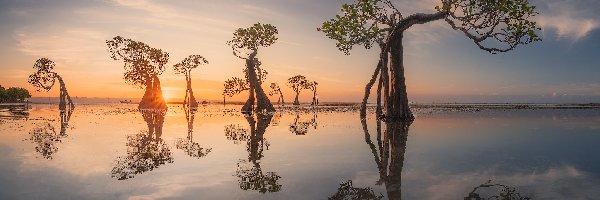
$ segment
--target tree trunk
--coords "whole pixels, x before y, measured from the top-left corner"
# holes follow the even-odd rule
[[[187,103],[191,108],[195,108],[198,107],[198,104],[194,96],[191,84],[191,78],[189,74],[191,73],[189,72],[186,74],[187,86],[186,92],[190,94],[188,96],[186,93],[186,95],[189,99]]]
[[[391,48],[390,46],[391,62],[390,71],[391,75],[390,96],[387,115],[387,119],[394,121],[413,121],[414,117],[411,112],[408,103],[408,99],[406,89],[406,85],[405,81],[403,59],[402,32],[396,32],[390,36],[391,38]]]
[[[67,105],[66,101],[68,101],[69,109],[69,110],[73,110],[74,109],[74,105],[66,88],[66,86],[63,80],[60,76],[56,74],[55,76],[59,81],[60,89],[59,106],[59,110],[64,111],[68,110],[66,109]]]
[[[296,93],[295,99],[293,105],[300,105],[299,100],[299,94],[300,92],[299,91],[297,92]]]
[[[145,93],[143,97],[138,106],[139,109],[167,109],[166,103],[162,95],[162,91],[158,77],[155,75],[150,76],[152,77],[147,78],[146,84],[146,88]]]
[[[254,102],[254,91],[256,94],[256,112],[271,112],[275,111],[275,110],[266,94],[261,86],[258,79],[256,72],[255,61],[254,62],[257,52],[256,48],[246,60],[246,65],[248,73],[248,77],[250,82],[250,91],[251,95],[246,103],[243,107],[241,112],[248,112],[253,110],[251,108]]]
[[[361,104],[360,113],[360,117],[362,118],[366,117],[366,106],[368,99],[369,98],[371,89],[377,78],[381,69],[382,63],[381,59],[378,63],[376,68],[373,74],[371,79],[367,84],[365,87],[365,92],[362,103]]]

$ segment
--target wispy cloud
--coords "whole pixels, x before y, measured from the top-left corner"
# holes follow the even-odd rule
[[[542,8],[540,11],[541,14],[536,18],[536,20],[545,32],[549,30],[556,30],[559,39],[567,39],[576,42],[587,36],[590,32],[600,27],[600,17],[595,14],[598,10],[591,9],[585,4],[581,4],[582,1],[578,3],[571,0],[556,0],[552,1],[544,1],[539,3]],[[594,2],[590,2],[593,8]]]

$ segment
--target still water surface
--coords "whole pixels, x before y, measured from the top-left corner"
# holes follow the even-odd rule
[[[0,199],[318,199],[360,197],[367,199],[459,199],[474,195],[493,196],[507,191],[514,197],[541,199],[600,199],[600,109],[588,109],[487,110],[472,112],[417,110],[417,119],[411,124],[388,124],[378,121],[372,116],[361,122],[357,111],[345,107],[327,108],[314,112],[307,109],[281,111],[272,116],[244,116],[236,110],[239,106],[226,107],[213,105],[199,108],[198,112],[187,112],[181,106],[171,105],[166,113],[137,111],[136,105],[121,104],[79,105],[70,116],[59,112],[56,105],[34,105],[27,113],[0,108]]]

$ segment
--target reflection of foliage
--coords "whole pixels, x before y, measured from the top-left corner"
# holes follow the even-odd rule
[[[53,126],[49,123],[45,123],[33,129],[30,133],[30,140],[37,145],[35,148],[36,152],[41,153],[44,158],[48,159],[52,159],[52,155],[58,151],[58,147],[56,147],[56,143],[60,143],[61,141],[66,135],[58,134]]]
[[[253,116],[246,116],[250,129],[243,128],[239,125],[233,125],[233,124],[225,126],[225,133],[228,140],[233,140],[236,144],[242,141],[247,143],[246,149],[249,154],[248,157],[248,161],[244,160],[240,160],[235,176],[239,177],[239,185],[242,190],[253,190],[258,191],[261,193],[272,192],[276,192],[280,191],[282,186],[276,182],[282,177],[273,172],[269,172],[263,173],[260,164],[260,159],[264,157],[263,153],[264,149],[268,150],[269,144],[263,136],[272,119],[272,115],[257,114],[256,120]]]
[[[243,128],[239,125],[231,124],[225,126],[225,134],[228,140],[230,140],[234,141],[235,144],[239,144],[242,141],[248,141],[250,140],[250,136],[247,131],[249,130],[245,128]]]
[[[532,198],[528,197],[524,197],[519,194],[514,187],[510,187],[502,184],[492,184],[490,179],[489,181],[476,187],[469,193],[467,197],[463,198],[466,200],[483,200],[487,199],[510,200],[528,200]]]
[[[112,177],[121,180],[132,178],[137,174],[140,174],[154,169],[163,164],[173,162],[173,158],[170,150],[167,144],[161,138],[153,138],[144,131],[137,134],[128,136],[126,146],[128,147],[126,156],[120,157],[116,160],[116,164],[112,170]]]
[[[261,192],[259,193],[273,192],[277,192],[281,190],[282,186],[276,182],[282,177],[273,172],[269,172],[263,173],[260,167],[260,163],[251,163],[244,160],[239,160],[238,167],[236,171],[236,177],[240,178],[239,182],[241,190],[253,190]]]
[[[68,112],[62,111],[60,112],[61,124],[61,129],[58,134],[55,129],[51,124],[47,122],[42,125],[35,127],[30,133],[30,140],[37,144],[35,148],[36,152],[39,152],[44,158],[48,159],[52,159],[52,155],[56,153],[59,150],[55,143],[61,143],[63,138],[67,137],[66,130],[73,110],[68,110]]]
[[[300,118],[299,112],[296,112],[296,116],[293,123],[289,124],[289,131],[297,135],[304,135],[309,132],[308,131],[308,130],[311,125],[315,130],[317,127],[317,116],[316,111],[314,114],[312,119],[305,121],[301,121]]]
[[[199,143],[193,141],[193,123],[196,110],[186,106],[184,106],[184,110],[186,115],[186,119],[188,123],[188,135],[186,139],[180,138],[177,139],[176,144],[176,148],[184,150],[185,153],[190,156],[196,158],[204,157],[205,156],[212,151],[212,148],[206,148],[200,147]]]
[[[166,163],[173,163],[173,158],[169,146],[160,138],[162,134],[162,127],[166,110],[142,110],[142,115],[148,126],[148,131],[143,131],[137,134],[128,136],[126,145],[127,147],[127,155],[117,158],[115,165],[112,170],[112,177],[121,180],[132,178],[137,174],[140,174],[154,169]]]
[[[357,188],[352,186],[352,182],[353,181],[349,180],[346,182],[341,183],[336,194],[335,194],[327,199],[330,200],[344,200],[348,199],[355,200],[379,200],[383,198],[383,195],[380,194],[379,196],[375,194],[371,187],[363,188]]]

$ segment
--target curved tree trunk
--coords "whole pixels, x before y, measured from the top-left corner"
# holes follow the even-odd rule
[[[365,92],[362,103],[361,104],[360,113],[360,117],[362,118],[366,117],[366,106],[368,99],[370,95],[371,89],[377,78],[381,69],[382,62],[381,59],[378,63],[376,68],[372,76],[372,77],[365,87]]]
[[[242,109],[242,112],[252,111],[252,107],[254,102],[254,92],[256,95],[256,105],[257,103],[256,110],[258,112],[271,112],[275,111],[275,110],[266,94],[260,84],[255,70],[255,62],[254,62],[257,52],[256,48],[246,60],[246,65],[248,73],[248,77],[250,81],[250,92],[251,94],[248,100]]]
[[[198,107],[198,104],[194,96],[191,84],[191,79],[189,71],[186,75],[187,85],[186,93],[189,93],[185,95],[188,98],[187,103],[191,108],[195,108]]]
[[[60,95],[59,108],[61,111],[65,111],[68,109],[66,108],[67,104],[66,101],[68,101],[69,109],[69,110],[73,110],[74,109],[74,105],[66,88],[66,86],[63,80],[59,75],[55,75],[58,80],[59,80],[60,90]]]
[[[408,99],[406,90],[406,86],[404,73],[403,56],[403,48],[402,44],[403,32],[398,32],[392,35],[390,51],[391,57],[391,64],[390,68],[391,78],[390,92],[388,108],[388,114],[387,118],[394,121],[413,121],[414,117],[411,112],[408,103]]]
[[[146,88],[145,93],[143,97],[138,106],[139,109],[167,109],[166,102],[165,102],[163,97],[159,79],[156,75],[152,75],[151,77],[147,78],[146,84]]]

